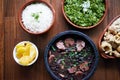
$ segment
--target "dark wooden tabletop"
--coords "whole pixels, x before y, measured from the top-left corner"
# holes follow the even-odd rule
[[[22,30],[18,22],[18,12],[21,6],[28,1],[31,1],[29,0],[0,0],[0,80],[52,80],[45,67],[44,63],[44,59],[43,59],[45,47],[50,40],[57,34],[60,32],[68,30],[75,30],[80,31],[86,34],[93,40],[96,45],[97,46],[99,36],[103,31],[104,29],[112,19],[118,15],[120,15],[120,0],[108,0],[108,5],[109,7],[107,15],[101,24],[94,28],[89,30],[79,30],[75,28],[72,28],[72,26],[66,22],[65,18],[63,16],[61,8],[61,1],[63,0],[43,0],[49,2],[52,4],[56,12],[56,18],[55,22],[53,26],[47,33],[40,35],[31,35]],[[30,41],[36,44],[39,50],[39,57],[36,63],[29,67],[23,67],[19,65],[14,61],[13,56],[13,49],[15,45],[19,42],[23,41],[27,41],[25,40]],[[95,72],[91,78],[89,79],[92,80],[120,80],[120,60],[105,60],[100,57],[99,63]]]

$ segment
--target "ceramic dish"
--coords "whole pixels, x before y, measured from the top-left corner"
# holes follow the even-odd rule
[[[94,27],[98,25],[102,22],[105,17],[107,13],[108,5],[107,0],[96,0],[98,1],[95,5],[95,2],[91,2],[90,0],[85,1],[87,0],[84,0],[77,2],[77,0],[71,1],[71,2],[68,0],[62,0],[62,11],[64,16],[68,23],[69,23],[74,27],[81,29],[89,29]],[[97,16],[100,15],[99,17]]]
[[[36,45],[29,41],[21,41],[23,42],[19,42],[14,48],[13,53],[13,57],[16,63],[22,66],[29,66],[35,63],[38,57],[39,53],[38,54],[38,49]]]
[[[54,23],[55,19],[55,11],[51,4],[50,4],[45,1],[40,1],[42,0],[38,1],[32,1],[34,0],[30,1],[24,4],[21,8],[18,15],[18,19],[21,27],[22,27],[22,29],[31,34],[41,34],[46,32],[51,28]]]
[[[95,45],[91,39],[86,35],[82,33],[77,31],[70,30],[68,31],[62,32],[55,36],[48,44],[45,49],[44,58],[46,68],[49,73],[53,78],[53,79],[57,80],[61,80],[67,79],[67,80],[71,79],[76,80],[87,80],[91,77],[94,72],[96,68],[98,63],[99,55],[98,51]],[[79,61],[77,61],[78,59],[79,57]]]
[[[120,56],[119,52],[120,54],[119,47],[119,43],[118,43],[120,39],[118,38],[120,38],[119,34],[120,28],[120,15],[118,16],[111,21],[104,30],[100,36],[98,44],[100,53],[103,58],[108,59],[112,59],[119,58]]]

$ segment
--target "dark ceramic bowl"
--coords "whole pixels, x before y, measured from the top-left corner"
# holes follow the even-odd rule
[[[102,17],[100,19],[96,24],[89,26],[80,26],[76,24],[72,21],[70,20],[68,16],[67,16],[65,11],[64,8],[65,4],[65,0],[62,0],[62,12],[64,16],[68,23],[70,23],[73,27],[81,29],[90,29],[95,27],[101,23],[104,19],[107,13],[108,5],[108,4],[107,0],[104,0],[105,8],[105,10]],[[73,15],[74,15],[74,14],[73,13]]]
[[[53,26],[55,19],[55,11],[51,4],[45,1],[37,0],[38,1],[33,0],[31,1],[30,1],[24,4],[20,9],[18,15],[18,19],[19,23],[23,30],[27,32],[27,33],[34,34],[42,34],[46,32]],[[24,9],[28,6],[32,4],[36,4],[34,3],[41,3],[45,4],[49,7],[53,14],[52,24],[51,22],[50,26],[48,26],[48,28],[43,31],[39,32],[34,32],[27,29],[26,28],[24,24],[23,25],[22,17],[22,13]]]
[[[100,54],[103,58],[108,59],[115,59],[117,57],[114,56],[106,55],[104,51],[102,50],[101,45],[102,40],[103,42],[103,37],[105,33],[108,29],[113,23],[115,21],[119,18],[120,18],[120,15],[119,15],[113,19],[106,27],[102,33],[100,35],[98,42],[98,46]]]
[[[45,49],[44,56],[45,65],[47,70],[52,77],[53,79],[57,80],[61,80],[59,77],[54,74],[49,65],[48,59],[49,53],[48,53],[50,49],[50,48],[55,42],[59,40],[64,39],[67,37],[73,37],[77,39],[79,39],[79,38],[85,41],[86,42],[88,43],[86,44],[90,44],[90,45],[93,50],[94,59],[93,64],[91,67],[90,71],[89,72],[82,80],[88,80],[93,74],[97,66],[99,58],[99,54],[97,49],[95,45],[91,39],[86,35],[81,32],[76,31],[72,30],[67,30],[69,31],[62,32],[55,36],[48,44]]]

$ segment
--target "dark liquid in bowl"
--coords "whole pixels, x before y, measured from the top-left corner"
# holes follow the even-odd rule
[[[72,37],[70,38],[66,38],[59,40],[56,41],[50,48],[49,53],[48,60],[50,67],[54,74],[60,78],[62,80],[80,80],[84,78],[90,71],[94,62],[95,56],[95,55],[91,47],[87,41],[83,40],[78,38],[76,39]]]

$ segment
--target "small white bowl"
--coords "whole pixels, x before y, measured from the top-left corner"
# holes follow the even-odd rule
[[[20,42],[14,47],[13,52],[13,57],[16,63],[17,63],[22,66],[29,66],[35,63],[37,59],[39,54],[38,49],[36,45],[29,41],[23,41],[21,42]],[[27,43],[29,42],[31,45],[32,43],[32,45],[36,50],[36,57],[33,59],[34,60],[27,65],[24,65],[20,64],[19,60],[16,56],[16,47],[18,44]]]

